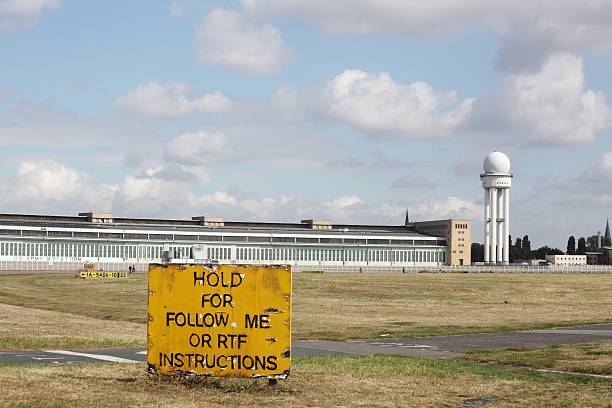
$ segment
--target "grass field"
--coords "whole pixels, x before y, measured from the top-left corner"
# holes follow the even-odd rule
[[[568,375],[546,374],[488,366],[482,366],[458,362],[384,356],[368,357],[327,357],[296,359],[292,373],[286,381],[280,381],[276,387],[268,387],[264,381],[244,380],[211,380],[194,382],[148,379],[145,364],[80,364],[68,366],[4,367],[0,368],[0,406],[40,408],[85,407],[241,407],[264,406],[319,407],[436,407],[463,408],[484,406],[499,407],[612,407],[612,380],[583,378]]]
[[[594,374],[612,375],[612,342],[602,342],[600,343],[591,343],[567,345],[556,345],[533,348],[513,348],[502,350],[478,350],[467,352],[465,358],[473,361],[539,368]]]
[[[384,334],[394,337],[502,331],[573,324],[611,322],[612,318],[612,275],[575,274],[294,274],[292,335],[298,339],[325,339],[374,338]],[[80,280],[69,274],[31,274],[27,275],[0,275],[0,320],[7,323],[0,326],[0,349],[28,349],[46,347],[97,347],[123,345],[145,345],[146,274],[131,275],[127,280]]]

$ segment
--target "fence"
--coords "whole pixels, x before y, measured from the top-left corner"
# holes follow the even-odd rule
[[[539,266],[507,265],[502,265],[498,266],[395,266],[327,266],[323,267],[311,266],[293,266],[294,272],[311,272],[350,273],[612,273],[612,265],[588,265],[566,266],[557,265]]]
[[[293,265],[293,272],[305,272],[352,273],[612,273],[612,265],[593,265],[563,266],[559,265],[537,266],[510,265],[500,266],[367,266],[339,266]],[[84,262],[54,262],[32,261],[0,261],[0,271],[67,271],[74,272],[83,267]],[[129,266],[134,266],[137,272],[146,272],[148,268],[148,263],[106,262],[99,262],[95,264],[97,271],[127,272]]]
[[[0,261],[0,271],[64,271],[75,272],[84,267],[84,262],[54,262],[32,261]],[[96,271],[121,272],[127,272],[129,267],[130,266],[134,266],[137,272],[144,272],[148,270],[148,264],[140,263],[126,263],[120,262],[116,263],[112,262],[100,262],[95,263]]]

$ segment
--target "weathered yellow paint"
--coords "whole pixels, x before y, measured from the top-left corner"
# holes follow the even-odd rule
[[[150,372],[165,374],[191,374],[224,377],[253,377],[286,378],[290,369],[291,329],[291,268],[287,266],[197,265],[191,264],[178,264],[160,265],[154,264],[149,266],[148,322],[148,360]]]
[[[79,277],[82,278],[87,279],[110,278],[127,278],[128,274],[125,272],[98,272],[84,271],[80,271],[79,273]]]

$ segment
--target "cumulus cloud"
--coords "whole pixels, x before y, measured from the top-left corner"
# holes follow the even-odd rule
[[[411,216],[421,219],[470,216],[478,213],[478,206],[465,199],[453,197],[443,200],[437,200],[430,197],[413,197],[404,203],[368,203],[356,194],[341,195],[322,201],[312,201],[305,198],[285,195],[265,196],[240,192],[221,191],[201,192],[195,179],[188,174],[193,168],[170,164],[137,174],[126,174],[118,184],[107,184],[94,181],[87,173],[53,160],[24,161],[17,165],[15,174],[0,181],[0,193],[4,198],[0,204],[1,211],[73,214],[85,210],[111,211],[116,214],[125,216],[146,217],[186,218],[196,215],[218,215],[237,220],[279,221],[296,222],[305,218],[318,218],[329,219],[336,223],[373,224],[385,224],[402,225],[405,208],[410,208]]]
[[[166,159],[171,162],[192,165],[201,165],[215,158],[213,156],[224,155],[228,153],[228,148],[224,134],[219,133],[212,133],[202,131],[198,132],[192,132],[184,133],[171,140],[166,146],[164,153]]]
[[[544,187],[558,192],[563,194],[557,195],[549,194],[548,196],[553,199],[557,206],[565,207],[574,212],[576,208],[585,208],[589,207],[602,208],[609,208],[612,203],[612,165],[612,151],[602,153],[597,161],[583,170],[573,173],[566,173],[555,177],[550,177],[543,182]]]
[[[47,9],[55,8],[61,5],[61,0],[0,0],[0,29],[10,30],[27,28],[37,23],[42,13]]]
[[[271,75],[277,73],[290,60],[291,52],[278,31],[274,26],[268,24],[262,25],[252,22],[238,12],[216,9],[207,15],[197,30],[196,37],[198,43],[197,56],[200,62],[211,65],[232,70],[243,74],[264,75]]]
[[[540,71],[532,74],[511,75],[495,93],[477,99],[473,104],[473,114],[468,127],[485,132],[493,132],[526,138],[543,144],[575,144],[591,142],[595,136],[596,132],[608,126],[610,119],[610,110],[606,103],[603,93],[586,89],[583,68],[583,62],[581,58],[567,54],[559,54],[549,58]]]
[[[34,161],[26,161],[18,164],[16,174],[9,178],[0,181],[0,194],[3,198],[1,206],[5,211],[14,211],[17,207],[20,212],[64,212],[68,209],[81,210],[86,209],[109,210],[116,186],[93,182],[86,173],[53,160],[38,160]]]
[[[414,38],[445,35],[465,28],[486,26],[498,36],[502,44],[497,63],[498,68],[505,71],[518,73],[527,70],[537,70],[548,56],[561,52],[567,52],[580,54],[612,51],[612,26],[608,23],[612,17],[612,3],[608,1],[558,0],[543,0],[535,2],[507,0],[473,0],[466,2],[447,0],[428,2],[397,0],[340,0],[321,2],[306,0],[242,0],[242,6],[247,14],[261,18],[284,17],[304,18],[313,21],[327,31],[361,34],[368,33],[389,33]]]
[[[435,199],[431,197],[416,197],[409,200],[408,206],[410,210],[411,219],[420,220],[442,219],[453,218],[457,218],[478,219],[482,217],[482,206],[477,204],[473,201],[467,200],[463,198],[452,196],[442,200]]]
[[[115,105],[119,108],[128,111],[155,117],[177,117],[198,112],[209,113],[219,113],[224,112],[230,109],[232,105],[231,100],[220,92],[209,93],[199,96],[190,96],[191,90],[187,85],[175,82],[164,85],[156,82],[151,82],[140,86],[115,100]]]
[[[468,99],[458,102],[455,91],[437,92],[424,82],[416,82],[410,85],[405,85],[395,82],[388,73],[372,74],[360,70],[350,69],[335,77],[328,85],[326,93],[331,114],[338,119],[356,127],[366,130],[398,133],[408,137],[420,138],[445,135],[461,125],[469,115],[473,99]]]
[[[496,29],[502,45],[496,65],[501,71],[512,72],[537,71],[551,55],[562,53],[568,53],[580,55],[589,54],[602,54],[612,50],[612,26],[608,23],[612,17],[612,3],[608,1],[598,1],[586,2],[578,0],[551,1],[545,2],[536,2],[522,11],[509,14],[507,19],[500,19]]]

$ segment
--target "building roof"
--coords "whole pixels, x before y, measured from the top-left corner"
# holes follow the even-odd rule
[[[202,225],[201,216],[191,220],[179,219],[136,218],[116,217],[105,213],[110,223],[92,222],[91,213],[82,213],[78,216],[23,214],[0,214],[0,225],[10,226],[73,228],[144,230],[167,230],[189,232],[215,232],[288,233],[327,235],[336,235],[340,233],[367,235],[396,235],[404,237],[432,237],[430,235],[417,232],[413,226],[393,225],[337,224],[329,223],[329,229],[313,229],[311,224],[305,222],[297,223],[267,222],[237,221],[222,221],[221,226],[217,225],[213,226]]]

